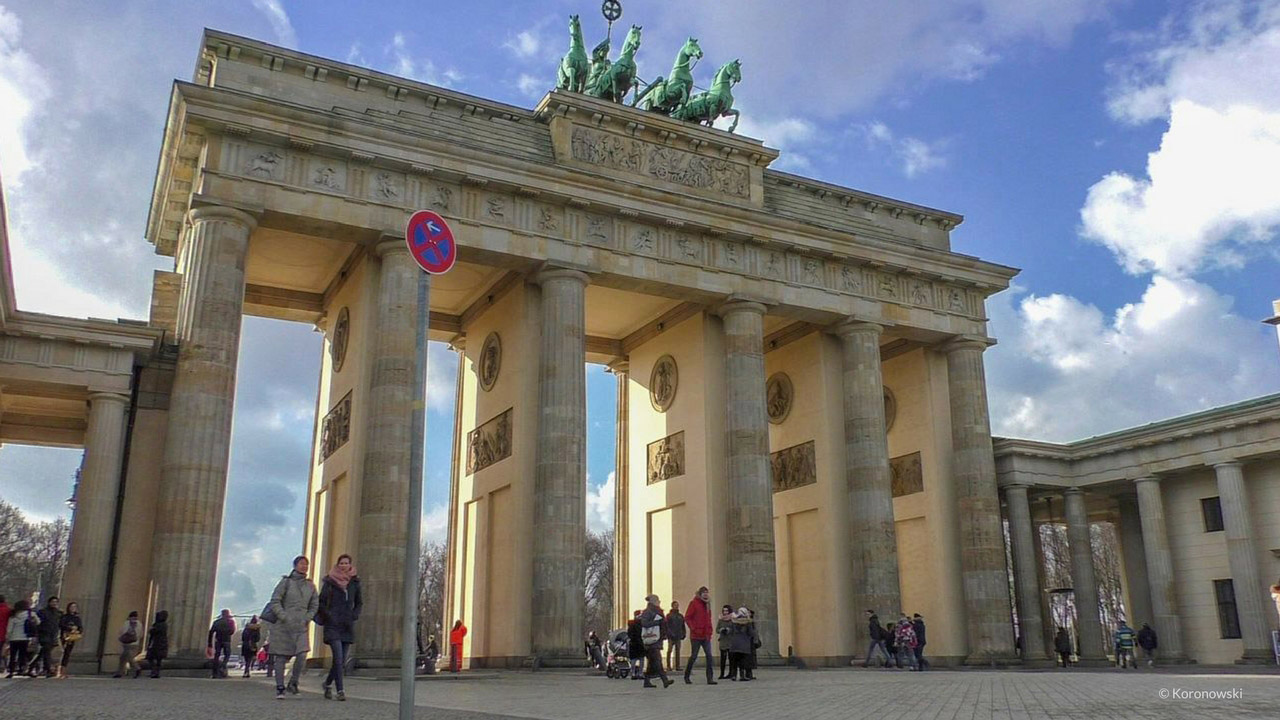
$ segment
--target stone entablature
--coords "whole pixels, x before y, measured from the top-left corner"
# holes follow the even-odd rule
[[[993,442],[998,476],[1001,485],[1017,483],[1064,487],[1097,485],[1199,468],[1232,460],[1240,460],[1280,451],[1280,393],[1071,443],[1061,444],[998,437]]]

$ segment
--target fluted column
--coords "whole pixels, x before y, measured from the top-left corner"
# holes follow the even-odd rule
[[[534,278],[541,287],[541,322],[539,403],[534,498],[532,645],[534,654],[545,664],[580,663],[585,581],[585,449],[586,435],[585,378],[585,288],[589,279],[585,273],[567,269],[545,269]]]
[[[723,320],[726,358],[725,367],[726,378],[727,492],[727,598],[755,610],[762,654],[778,655],[777,588],[773,526],[771,469],[769,455],[763,347],[763,317],[766,307],[756,302],[737,300],[723,305],[719,313]]]
[[[440,632],[436,636],[441,637],[445,628],[450,628],[455,618],[454,606],[456,581],[457,522],[458,518],[459,487],[463,471],[462,462],[462,415],[466,372],[465,335],[458,335],[450,341],[450,348],[456,352],[458,363],[455,380],[455,404],[454,408],[451,467],[445,559],[446,577],[442,606],[443,617],[428,620],[439,626]],[[424,621],[424,634],[429,636],[426,626]]]
[[[1261,581],[1247,493],[1241,463],[1233,461],[1214,465],[1221,505],[1228,553],[1244,650],[1240,662],[1269,662],[1273,659],[1269,624],[1263,609],[1270,605],[1264,602],[1264,597],[1268,598],[1268,586]]]
[[[192,210],[180,250],[177,270],[182,274],[176,337],[180,349],[170,399],[152,565],[157,609],[169,611],[169,650],[175,662],[202,662],[212,610],[228,467],[236,372],[243,307],[245,259],[249,237],[257,223],[251,215],[228,207],[205,207]]]
[[[422,270],[416,265],[402,239],[379,242],[374,251],[380,259],[365,424],[365,439],[360,486],[359,548],[355,554],[361,576],[364,606],[359,625],[360,663],[372,666],[398,666],[403,616],[403,569],[408,533],[406,522],[410,493],[411,415],[414,403],[414,376],[425,369],[416,367],[417,282]],[[328,568],[315,568],[317,577]]]
[[[1005,486],[1005,494],[1009,525],[1020,632],[1024,660],[1033,661],[1047,659],[1041,608],[1041,589],[1038,576],[1036,549],[1028,496],[1028,486],[1019,484]]]
[[[629,412],[629,363],[626,359],[616,361],[608,366],[617,379],[617,406],[615,464],[615,496],[613,582],[614,627],[624,627],[630,619],[628,608],[630,595],[629,590]]]
[[[84,438],[85,456],[76,492],[76,503],[72,524],[69,553],[63,588],[64,602],[77,602],[84,629],[81,658],[97,660],[108,573],[120,482],[126,420],[129,398],[123,394],[96,392],[90,395],[87,427]]]
[[[1083,664],[1105,663],[1106,659],[1102,639],[1102,632],[1099,609],[1099,594],[1093,562],[1090,527],[1084,493],[1078,488],[1069,488],[1064,495],[1068,537],[1072,562],[1071,567],[1075,606],[1077,614],[1078,654]]]
[[[1154,475],[1136,479],[1139,510],[1154,628],[1157,634],[1159,658],[1163,661],[1177,661],[1185,659],[1180,618],[1177,605],[1171,552],[1169,544],[1163,502],[1159,481]]]
[[[845,483],[848,489],[849,537],[851,559],[852,605],[845,610],[851,618],[861,617],[864,610],[873,609],[887,617],[902,610],[891,478],[884,412],[884,395],[880,351],[881,325],[848,321],[834,328],[841,342],[844,432]],[[853,652],[869,643],[865,622],[857,624],[859,641]]]
[[[979,665],[1016,658],[1012,631],[1011,610],[998,491],[996,482],[983,361],[987,341],[976,338],[959,338],[943,347],[947,357],[952,435],[952,472],[956,488],[956,508],[961,541],[961,569],[964,588],[969,652],[966,663]]]

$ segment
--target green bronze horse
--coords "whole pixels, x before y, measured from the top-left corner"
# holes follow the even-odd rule
[[[730,116],[734,118],[729,132],[734,132],[740,118],[740,112],[732,107],[734,100],[732,93],[732,86],[741,80],[740,60],[735,59],[721,67],[717,72],[710,91],[697,94],[673,112],[672,117],[682,120],[699,122],[711,126],[716,119],[723,116]]]
[[[633,25],[625,38],[620,57],[598,76],[596,83],[586,88],[586,94],[603,99],[621,103],[634,86],[637,72],[637,68],[634,57],[641,44],[641,27]]]
[[[582,93],[585,87],[589,69],[589,65],[582,33],[579,16],[575,14],[570,16],[569,26],[570,32],[570,44],[568,52],[562,59],[558,68],[557,88]]]
[[[678,53],[671,72],[667,78],[659,76],[637,97],[633,105],[645,101],[644,109],[670,114],[688,101],[693,87],[692,61],[703,58],[703,53],[696,38],[689,37]]]

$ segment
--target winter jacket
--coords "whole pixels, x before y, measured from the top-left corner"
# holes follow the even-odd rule
[[[261,638],[261,626],[259,623],[249,622],[241,632],[241,656],[250,656],[257,652]]]
[[[78,613],[64,613],[59,622],[60,638],[63,643],[70,642],[78,642],[78,640],[69,640],[68,636],[74,633],[83,636],[83,625]]]
[[[59,640],[61,621],[63,613],[59,610],[47,606],[43,609],[39,610],[37,614],[40,620],[40,626],[37,637],[41,645],[57,645]]]
[[[716,625],[716,631],[718,639],[718,649],[728,652],[731,648],[731,641],[733,630],[733,625],[730,619],[718,618]]]
[[[677,611],[673,610],[666,615],[666,623],[667,637],[672,640],[680,641],[685,639],[687,635],[686,621],[686,617]]]
[[[272,627],[270,637],[272,655],[294,656],[310,651],[308,627],[318,608],[318,595],[312,582],[299,572],[294,571],[281,579],[273,591],[269,605],[278,620]]]
[[[233,618],[220,616],[213,621],[209,631],[207,643],[211,647],[215,645],[229,644],[235,632],[235,624]]]
[[[633,618],[628,625],[628,655],[629,659],[636,659],[645,657],[645,649],[642,638],[641,622],[639,618]]]
[[[924,621],[921,619],[912,620],[912,624],[916,637],[917,647],[924,647],[926,644],[926,627]]]
[[[869,639],[873,642],[885,640],[884,631],[878,620],[878,616],[874,614],[869,617],[868,621]]]
[[[465,625],[460,625],[450,630],[450,645],[462,645],[465,637],[468,631]]]
[[[728,649],[732,652],[750,654],[754,648],[756,637],[754,625],[749,618],[741,618],[735,617],[731,622],[730,645]]]
[[[7,636],[8,624],[12,611],[8,603],[0,602],[0,648],[4,647]]]
[[[908,621],[900,621],[895,630],[895,644],[899,650],[911,650],[918,644],[913,625]]]
[[[326,644],[332,642],[355,643],[354,624],[359,618],[362,608],[362,596],[358,577],[352,577],[344,589],[326,575],[321,585],[317,620],[323,624],[323,640]]]
[[[1126,625],[1122,625],[1114,634],[1114,642],[1117,647],[1127,650],[1132,650],[1134,646],[1134,641],[1136,635],[1132,629]]]
[[[155,616],[155,621],[148,633],[146,648],[146,655],[148,659],[163,659],[167,657],[169,647],[167,628],[168,611],[158,611]]]
[[[7,627],[7,642],[19,642],[34,639],[25,632],[25,625],[28,618],[35,620],[38,624],[38,616],[29,609],[21,613],[15,613],[10,616]]]
[[[1155,631],[1148,625],[1144,625],[1142,629],[1138,631],[1137,639],[1138,645],[1148,652],[1155,650],[1157,647],[1157,637]]]
[[[1060,654],[1072,654],[1072,644],[1069,635],[1065,632],[1061,632],[1055,635],[1054,643],[1055,651]]]
[[[709,640],[713,634],[713,625],[708,606],[696,595],[687,606],[687,613],[684,617],[690,639],[694,641]]]

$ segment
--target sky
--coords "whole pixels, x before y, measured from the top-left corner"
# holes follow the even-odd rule
[[[693,35],[707,54],[694,77],[703,87],[718,64],[740,57],[744,79],[734,90],[744,117],[738,130],[783,151],[774,168],[965,215],[952,237],[954,251],[1022,269],[1011,288],[989,300],[990,333],[1000,341],[985,358],[994,434],[1063,442],[1280,391],[1280,351],[1274,329],[1261,323],[1277,296],[1280,246],[1280,0],[1181,2],[1118,0],[718,1],[689,3],[625,0],[622,25],[643,25],[640,77],[667,73],[677,48]],[[589,48],[605,33],[595,0],[351,3],[332,0],[158,1],[0,0],[0,168],[7,196],[15,283],[20,309],[77,316],[145,318],[152,269],[172,269],[142,238],[172,80],[190,80],[205,26],[531,108],[554,83],[556,66],[567,45],[566,17],[579,12]],[[217,602],[239,610],[257,607],[300,544],[321,338],[305,325],[245,318]],[[63,514],[80,451],[0,447],[0,496],[40,520]],[[615,379],[598,366],[588,366],[588,517],[593,529],[611,525]],[[427,538],[443,538],[450,448],[428,445],[422,528]],[[452,424],[455,355],[434,345],[429,356],[428,423],[442,431]]]

